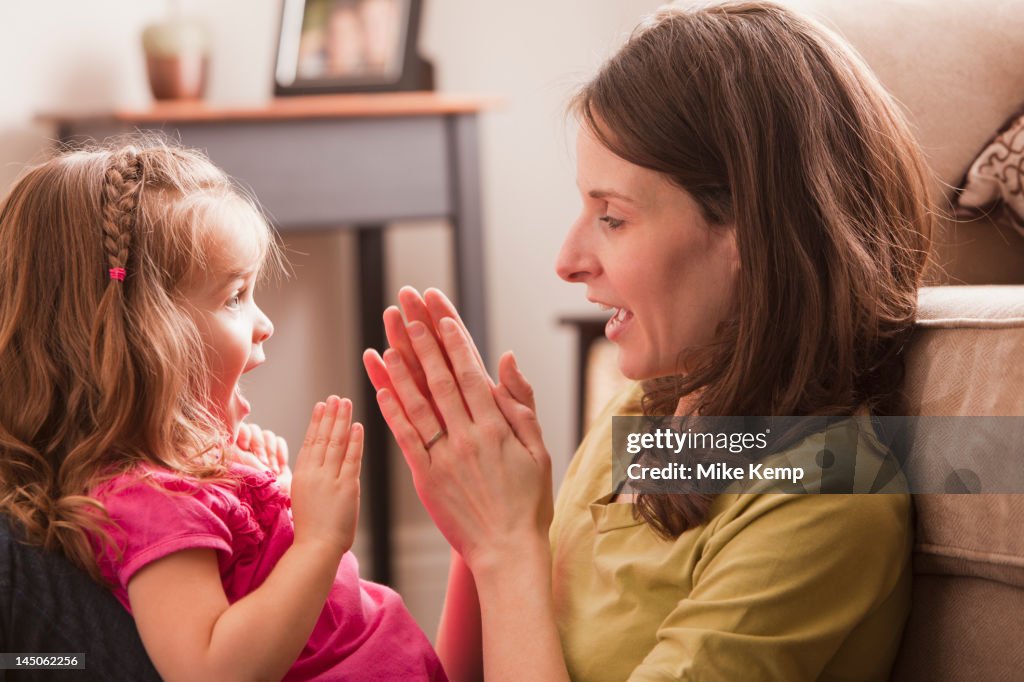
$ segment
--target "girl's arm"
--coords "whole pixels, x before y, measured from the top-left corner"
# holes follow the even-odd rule
[[[363,441],[361,425],[350,425],[351,403],[333,397],[316,406],[294,472],[292,509],[295,521],[295,540],[260,587],[233,604],[229,604],[220,579],[216,553],[205,548],[177,552],[145,566],[128,583],[129,600],[143,643],[156,668],[165,679],[279,679],[287,672],[307,642],[331,588],[341,557],[354,541],[359,495],[359,472]]]
[[[381,408],[411,468],[418,493],[437,525],[455,549],[463,556],[475,580],[481,606],[484,669],[488,680],[517,679],[568,680],[554,618],[550,582],[550,553],[547,537],[551,514],[550,460],[542,440],[535,413],[524,400],[516,400],[505,384],[494,387],[484,373],[468,335],[454,319],[447,317],[438,320],[443,352],[426,326],[418,320],[409,324],[409,341],[421,366],[431,399],[424,396],[402,355],[392,348],[381,358],[372,352],[364,358],[372,377],[384,368],[389,384],[377,392]],[[448,432],[427,451],[423,444],[441,428],[442,419]],[[442,624],[442,650],[450,650],[446,639],[450,623]],[[510,357],[502,365],[515,368]]]

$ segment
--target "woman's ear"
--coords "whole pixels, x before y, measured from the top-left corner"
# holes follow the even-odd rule
[[[727,254],[733,274],[738,276],[740,269],[741,262],[738,243],[738,231],[735,222],[722,226],[727,232]]]

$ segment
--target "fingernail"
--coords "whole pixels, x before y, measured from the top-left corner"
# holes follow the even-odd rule
[[[439,324],[441,332],[446,335],[455,335],[458,331],[457,325],[453,319],[449,317],[445,317],[440,320]]]
[[[418,322],[414,322],[407,327],[409,334],[412,338],[419,338],[423,337],[426,332],[426,328],[422,323]]]
[[[400,366],[402,363],[400,354],[393,349],[388,348],[385,352],[383,358],[387,366]]]
[[[391,398],[390,394],[384,389],[382,389],[377,392],[376,396],[378,401],[385,403],[390,402]]]

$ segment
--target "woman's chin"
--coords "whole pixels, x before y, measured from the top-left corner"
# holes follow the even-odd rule
[[[644,363],[631,355],[626,351],[620,347],[618,355],[618,364],[621,374],[628,379],[635,381],[639,381],[651,378],[650,368],[645,367]]]

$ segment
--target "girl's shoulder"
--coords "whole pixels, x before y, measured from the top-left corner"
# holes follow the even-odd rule
[[[277,484],[272,474],[247,467],[231,465],[223,478],[207,480],[151,465],[140,465],[103,481],[93,489],[92,495],[106,514],[104,528],[113,543],[103,547],[102,538],[97,538],[96,548],[101,570],[110,582],[126,587],[133,574],[143,566],[170,553],[184,549],[205,548],[217,550],[225,562],[244,561],[260,555],[268,538],[290,537],[290,501]]]
[[[216,508],[247,506],[255,511],[268,506],[276,508],[290,506],[290,501],[277,484],[273,474],[240,464],[231,463],[223,477],[204,478],[148,463],[140,463],[127,470],[104,478],[90,490],[90,496],[107,506],[124,507],[167,503],[163,498],[179,498],[173,503],[186,507],[196,504]]]

